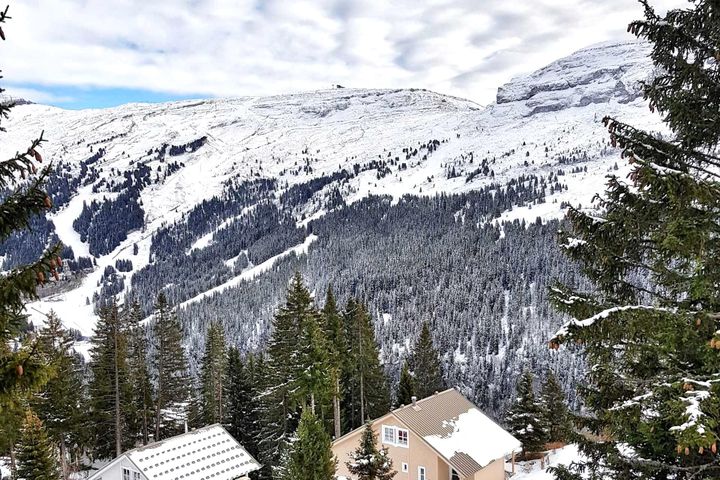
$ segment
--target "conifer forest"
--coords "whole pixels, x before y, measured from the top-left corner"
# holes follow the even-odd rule
[[[691,0],[673,4],[562,1],[560,6],[469,6],[462,1],[419,2],[393,21],[396,6],[354,1],[284,5],[261,1],[251,9],[205,0],[186,5],[85,5],[77,18],[68,18],[55,0],[0,6],[0,103],[0,480],[481,480],[692,480],[720,478],[720,1]],[[593,45],[580,44],[565,22],[580,12]],[[34,77],[46,49],[58,59],[43,79]],[[189,454],[192,435],[216,439]],[[326,38],[313,36],[331,25],[339,30]],[[382,64],[385,41],[397,51]]]

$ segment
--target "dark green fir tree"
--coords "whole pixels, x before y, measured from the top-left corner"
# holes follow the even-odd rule
[[[393,463],[387,448],[378,449],[376,436],[372,428],[372,424],[368,421],[363,431],[358,447],[350,455],[350,459],[346,464],[350,472],[359,480],[391,480],[397,473],[393,468]]]
[[[545,417],[545,424],[547,427],[549,442],[555,442],[568,443],[573,437],[573,427],[571,415],[568,408],[565,394],[555,376],[552,372],[548,372],[540,392],[540,399]]]
[[[419,336],[414,347],[411,358],[411,365],[415,381],[415,388],[416,396],[420,399],[425,398],[432,395],[436,392],[442,391],[445,387],[442,371],[442,367],[437,350],[435,349],[427,322],[424,322]]]
[[[28,411],[24,420],[17,452],[17,478],[28,480],[60,480],[60,473],[58,467],[56,452],[52,442],[49,438],[41,421],[32,411]]]
[[[281,478],[288,480],[334,480],[335,476],[337,461],[333,455],[331,448],[331,440],[323,423],[310,410],[306,410],[302,413],[295,439],[292,444],[287,463]]]
[[[415,391],[415,383],[410,370],[408,362],[405,361],[401,370],[397,392],[397,405],[408,405],[412,403],[412,397],[416,396]]]
[[[91,353],[92,361],[90,368],[92,376],[89,386],[89,405],[93,443],[93,454],[95,458],[112,458],[121,454],[124,449],[133,447],[133,443],[128,434],[127,423],[127,410],[131,389],[128,379],[127,350],[127,333],[117,305],[114,302],[101,308],[93,337]]]
[[[80,357],[72,349],[74,339],[63,327],[59,318],[51,311],[47,316],[45,325],[38,334],[39,346],[52,361],[54,373],[40,392],[31,398],[32,409],[42,421],[50,438],[58,448],[62,478],[67,479],[73,471],[77,471],[86,447],[90,444],[88,432],[90,425],[87,419],[87,406],[88,402],[84,381],[84,366]]]
[[[521,443],[524,454],[543,451],[548,440],[548,432],[542,405],[536,398],[533,385],[533,375],[527,370],[522,375],[518,381],[516,398],[506,417],[506,422],[510,431]]]
[[[225,418],[224,422],[227,430],[254,458],[260,458],[259,440],[261,435],[261,421],[259,417],[259,408],[258,399],[263,389],[263,380],[265,373],[264,363],[262,357],[249,354],[243,359],[237,347],[230,347],[228,351],[228,362]],[[266,465],[258,472],[252,472],[251,479],[267,479],[271,477],[269,469]]]
[[[216,322],[211,322],[208,327],[205,343],[205,349],[201,364],[200,380],[201,384],[201,413],[205,424],[220,423],[224,417],[224,408],[225,404],[224,389],[227,374],[228,362],[224,331],[222,325]]]
[[[36,287],[57,275],[61,245],[51,246],[35,263],[16,267],[0,275],[0,417],[15,409],[24,393],[39,388],[49,377],[49,361],[43,356],[32,338],[26,338],[19,349],[13,348],[11,340],[18,338],[27,326],[25,304],[28,300],[37,299]],[[11,158],[0,160],[0,188],[3,192],[0,202],[0,244],[12,235],[28,228],[32,217],[45,213],[52,208],[52,201],[43,188],[52,170],[50,165],[38,169],[43,160],[39,150],[43,138],[42,134]],[[6,132],[1,122],[7,119],[14,104],[3,99],[0,103],[0,133]],[[0,10],[0,33],[9,17],[7,7]],[[0,87],[0,94],[5,91]],[[0,38],[5,39],[4,33]]]
[[[143,317],[138,301],[132,301],[126,312],[127,317],[128,353],[128,364],[129,380],[132,390],[128,412],[128,426],[130,434],[135,441],[145,445],[149,443],[151,433],[153,429],[153,393],[149,370],[147,354],[149,346],[146,327],[140,323]]]
[[[310,402],[306,394],[308,385],[304,385],[305,390],[300,392],[300,375],[305,367],[304,362],[306,352],[300,352],[301,341],[307,341],[309,337],[303,333],[304,326],[317,321],[318,313],[314,307],[312,297],[304,282],[300,273],[296,272],[288,288],[285,302],[276,312],[273,322],[273,328],[267,351],[267,386],[262,403],[263,430],[261,441],[262,457],[265,464],[278,465],[285,450],[298,425],[302,406]]]
[[[343,374],[343,405],[342,410],[343,428],[347,431],[360,427],[369,419],[377,418],[387,413],[390,407],[390,399],[388,382],[382,365],[379,359],[379,348],[375,337],[372,319],[364,305],[353,299],[349,299],[343,315],[346,335],[349,347],[348,360],[348,367]]]
[[[589,368],[581,394],[586,411],[579,426],[605,439],[603,443],[581,442],[584,459],[568,469],[560,468],[556,474],[560,479],[603,479],[607,478],[664,479],[716,478],[720,476],[717,441],[720,436],[720,335],[720,155],[720,4],[715,0],[698,0],[660,15],[644,0],[645,18],[631,23],[627,31],[650,43],[654,74],[642,87],[650,109],[659,113],[669,131],[661,134],[643,131],[614,118],[604,118],[611,144],[629,164],[630,175],[610,176],[604,193],[597,198],[592,212],[569,208],[570,231],[561,234],[561,243],[593,285],[586,292],[558,284],[551,292],[555,307],[573,317],[550,342],[551,349],[567,342],[582,344]]]
[[[327,342],[327,347],[330,376],[333,418],[333,427],[334,437],[338,438],[342,435],[341,406],[342,391],[341,384],[343,372],[347,367],[346,364],[348,357],[348,349],[342,317],[338,309],[332,288],[328,287],[325,303],[322,311],[323,325],[325,335]]]
[[[183,334],[181,325],[175,313],[169,306],[165,294],[159,293],[155,307],[155,320],[153,326],[154,352],[151,364],[153,368],[155,392],[154,396],[155,404],[155,440],[182,433],[184,429],[184,423],[187,419],[187,410],[191,396],[191,383],[188,370],[188,364],[183,344]]]

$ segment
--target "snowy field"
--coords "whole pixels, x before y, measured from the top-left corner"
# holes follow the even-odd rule
[[[551,451],[548,456],[548,461],[544,468],[541,468],[541,464],[540,460],[516,463],[516,475],[510,478],[514,480],[554,480],[555,476],[546,470],[550,466],[567,465],[580,458],[576,445],[572,444],[559,449]],[[506,464],[506,470],[510,471],[510,466]]]

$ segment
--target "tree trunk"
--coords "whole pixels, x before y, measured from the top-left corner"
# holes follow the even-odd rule
[[[122,446],[120,408],[119,374],[118,342],[118,327],[116,322],[114,330],[114,372],[115,394],[115,432],[116,454],[119,457],[122,453]]]
[[[310,404],[312,414],[315,415],[315,397],[314,392],[311,392],[310,396],[311,406]]]
[[[333,400],[334,431],[335,439],[340,438],[341,434],[341,428],[340,405],[340,382],[339,375],[336,375],[335,382]]]
[[[364,405],[365,401],[364,388],[364,367],[363,363],[364,359],[363,354],[363,340],[360,326],[361,322],[358,320],[358,340],[359,352],[360,384],[360,422],[358,426],[362,425],[365,421],[365,416]]]
[[[13,444],[10,449],[10,460],[11,478],[16,478],[17,469],[16,462],[15,445]]]
[[[143,425],[142,429],[143,441],[143,445],[147,445],[148,443],[148,410],[145,398],[143,401]]]
[[[62,478],[65,480],[69,480],[69,470],[67,460],[67,452],[65,442],[62,437],[59,444],[60,450],[60,458]]]

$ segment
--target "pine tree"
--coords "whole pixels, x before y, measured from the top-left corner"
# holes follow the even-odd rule
[[[18,392],[37,389],[49,378],[48,363],[31,339],[16,350],[11,347],[11,340],[18,337],[26,325],[25,301],[37,298],[36,286],[43,283],[61,267],[57,261],[62,245],[58,244],[51,247],[33,264],[16,267],[0,276],[0,416],[6,410],[14,409],[13,403],[18,402]],[[42,132],[24,152],[18,152],[13,157],[0,162],[0,189],[4,192],[0,201],[0,244],[15,233],[28,228],[30,220],[33,216],[47,212],[53,205],[43,188],[52,170],[50,164],[38,172],[36,164],[43,162],[38,148],[44,141]],[[0,122],[8,117],[13,106],[12,102],[0,101]],[[10,18],[7,7],[0,11],[0,33],[4,23]],[[6,129],[0,124],[0,134]],[[5,90],[0,87],[0,95]]]
[[[41,421],[32,411],[28,411],[24,420],[17,455],[17,478],[25,480],[56,480],[60,479],[54,448],[45,430]]]
[[[348,349],[342,317],[339,312],[332,288],[328,287],[325,303],[322,313],[324,331],[328,347],[328,358],[330,369],[330,378],[332,394],[333,424],[334,437],[338,438],[342,435],[341,412],[341,400],[342,396],[341,381],[343,373],[346,367]]]
[[[376,436],[372,429],[372,424],[368,421],[363,431],[358,448],[350,454],[351,459],[346,464],[350,472],[354,475],[356,475],[358,480],[390,480],[395,476],[397,472],[393,470],[393,463],[386,447],[378,450]]]
[[[407,359],[403,364],[401,371],[397,393],[397,405],[410,405],[412,402],[412,397],[416,396],[415,393],[415,383],[410,371]]]
[[[301,351],[301,342],[305,345],[311,344],[318,335],[317,331],[305,332],[303,328],[317,321],[318,314],[314,307],[312,298],[299,272],[296,272],[288,288],[285,304],[278,309],[273,322],[273,329],[268,348],[268,381],[262,404],[264,426],[261,445],[265,462],[271,465],[278,465],[281,455],[298,424],[302,405],[309,405],[308,393],[311,388],[310,383],[315,374],[302,380],[300,376],[304,369],[310,366],[304,364],[307,352]],[[304,382],[302,390],[300,386],[300,381]]]
[[[567,406],[565,394],[557,381],[556,376],[549,371],[541,388],[540,397],[545,417],[545,424],[547,428],[549,442],[559,442],[566,443],[572,438],[573,432],[573,427],[570,413]]]
[[[90,407],[90,415],[93,420],[92,424],[94,452],[95,458],[110,458],[121,455],[123,448],[132,447],[132,443],[127,434],[126,413],[131,387],[128,382],[127,351],[127,337],[124,323],[117,305],[113,302],[101,308],[93,337],[91,350],[92,362],[90,366],[92,377],[89,385]]]
[[[506,417],[506,421],[512,434],[522,443],[524,454],[543,451],[548,439],[547,427],[543,410],[541,405],[536,399],[534,391],[532,374],[527,370],[520,378],[517,385],[517,395],[514,403]]]
[[[343,375],[343,419],[344,429],[348,431],[363,425],[367,419],[377,418],[387,413],[390,407],[389,390],[387,378],[379,359],[379,348],[376,341],[371,317],[368,313],[366,307],[355,300],[350,298],[344,312],[345,335],[348,340],[349,350],[347,368]]]
[[[328,356],[328,345],[319,322],[319,315],[315,314],[304,318],[301,325],[301,329],[296,355],[298,359],[298,369],[295,375],[297,382],[295,393],[298,402],[303,409],[308,408],[315,415],[322,419],[323,415],[318,406],[326,405],[332,397],[333,386],[332,381],[332,370]]]
[[[333,455],[331,448],[331,440],[322,422],[309,410],[305,410],[302,414],[296,436],[291,448],[287,465],[282,479],[291,480],[334,480],[337,462]]]
[[[201,365],[201,412],[205,424],[212,424],[221,422],[224,414],[224,386],[226,378],[228,361],[223,327],[218,322],[210,322],[205,341],[205,350]]]
[[[183,429],[183,424],[187,419],[187,408],[191,393],[188,364],[182,342],[183,334],[181,325],[175,314],[170,308],[164,293],[159,293],[155,307],[155,322],[153,326],[154,350],[152,361],[155,389],[155,440],[181,433]]]
[[[582,394],[588,412],[579,425],[607,439],[603,444],[581,443],[584,459],[574,469],[559,469],[560,478],[590,478],[684,479],[718,477],[720,470],[716,455],[720,421],[717,371],[720,366],[720,289],[720,186],[718,148],[720,140],[720,48],[720,6],[716,0],[696,0],[687,7],[660,15],[645,1],[645,19],[632,22],[627,30],[651,44],[651,57],[655,66],[654,77],[642,86],[651,110],[659,112],[671,133],[667,135],[645,132],[613,118],[604,118],[612,145],[631,166],[629,177],[609,177],[605,193],[597,199],[592,214],[572,207],[567,211],[572,230],[561,234],[561,244],[594,286],[587,292],[559,285],[551,291],[555,307],[575,318],[561,329],[550,343],[552,349],[567,341],[582,344],[589,366]]]
[[[59,318],[52,311],[47,315],[46,324],[38,333],[38,343],[52,363],[54,373],[39,394],[32,397],[32,407],[42,421],[49,436],[59,449],[62,478],[69,479],[71,467],[67,460],[75,460],[75,464],[79,463],[83,452],[88,443],[87,432],[89,425],[86,419],[87,413],[87,401],[83,379],[83,366],[81,358],[72,351],[73,339],[67,331],[63,328]]]
[[[261,358],[250,354],[243,360],[239,351],[236,347],[231,347],[228,351],[228,363],[225,418],[225,426],[228,432],[255,458],[260,458],[259,441],[261,434],[261,423],[259,417],[259,407],[257,399],[262,388],[261,384],[265,373],[264,363]],[[255,472],[250,476],[254,479],[265,479],[270,478],[270,472],[267,466],[263,466],[260,472]]]
[[[147,339],[147,333],[145,327],[139,323],[143,317],[140,305],[137,301],[129,302],[130,308],[126,310],[128,335],[128,360],[129,382],[132,387],[130,403],[128,410],[128,426],[131,437],[144,445],[148,445],[152,426],[153,410],[152,387],[148,365],[147,353],[149,345]]]
[[[411,359],[415,383],[416,396],[420,399],[433,395],[434,393],[444,389],[444,382],[442,374],[442,368],[438,353],[433,344],[429,328],[427,322],[424,322],[419,336],[414,347]]]

